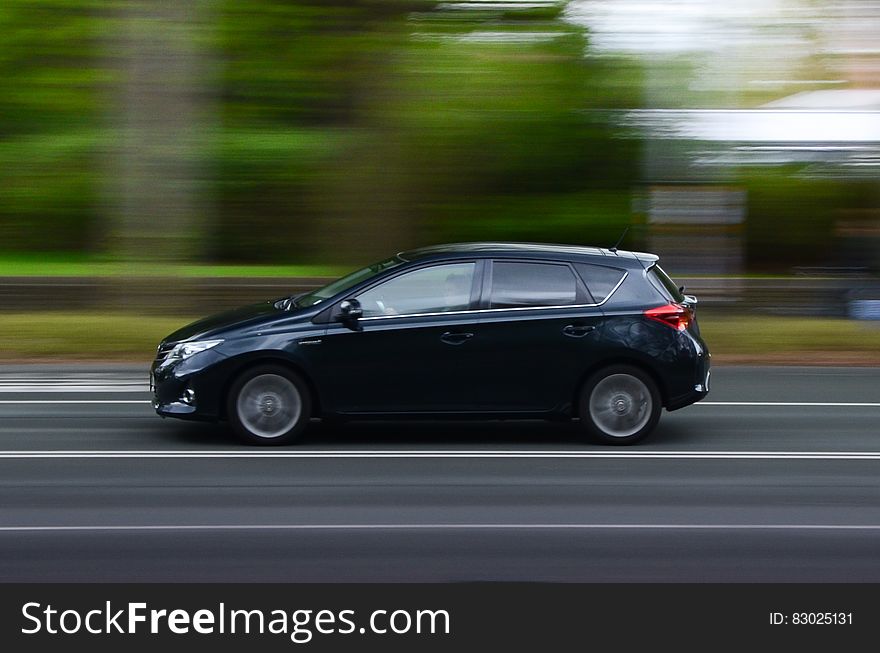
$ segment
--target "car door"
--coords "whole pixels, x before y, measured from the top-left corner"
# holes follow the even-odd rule
[[[474,386],[479,382],[478,365],[471,354],[479,338],[477,305],[483,261],[470,260],[431,264],[404,271],[350,297],[358,300],[364,313],[357,323],[363,330],[356,331],[338,322],[331,322],[316,353],[319,381],[334,412],[355,414],[413,412],[429,413],[467,410],[471,404]]]
[[[598,357],[594,333],[602,318],[602,312],[593,300],[583,282],[567,262],[535,260],[504,259],[492,261],[484,280],[479,344],[483,351],[487,380],[479,396],[488,409],[503,411],[548,411],[572,401],[576,386],[585,371]]]

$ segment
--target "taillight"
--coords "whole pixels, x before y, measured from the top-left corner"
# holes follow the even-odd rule
[[[691,312],[686,308],[678,304],[671,303],[666,305],[645,310],[644,315],[648,318],[667,325],[679,331],[684,331],[691,324]]]

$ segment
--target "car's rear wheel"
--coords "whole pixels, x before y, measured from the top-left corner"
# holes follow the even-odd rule
[[[661,397],[656,384],[648,374],[638,368],[627,365],[614,365],[600,370],[588,379],[582,390],[579,403],[579,415],[583,426],[595,439],[605,444],[622,445],[632,444],[641,440],[651,433],[659,419],[662,407]]]
[[[233,383],[228,396],[227,412],[231,424],[238,437],[246,443],[260,445],[279,445],[291,443],[302,433],[309,421],[311,410],[311,401],[308,387],[298,375],[282,366],[267,365],[247,370]]]

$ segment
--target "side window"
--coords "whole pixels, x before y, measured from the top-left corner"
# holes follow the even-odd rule
[[[475,262],[439,265],[402,274],[368,290],[356,297],[361,304],[364,317],[413,314],[463,310],[470,308],[470,300],[475,271]]]
[[[522,262],[494,261],[493,265],[490,294],[490,308],[510,308],[536,306],[560,306],[578,303],[577,281],[568,265]]]
[[[624,274],[623,270],[597,265],[574,263],[575,268],[588,288],[596,303],[600,303],[604,301],[620,281]]]

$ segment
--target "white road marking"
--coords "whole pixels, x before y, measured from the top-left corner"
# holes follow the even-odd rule
[[[795,407],[806,406],[833,407],[880,407],[880,402],[798,402],[752,401],[732,401],[720,402],[702,401],[691,405],[696,406],[791,406]]]
[[[149,391],[149,386],[143,378],[118,379],[50,378],[43,379],[29,378],[7,378],[0,381],[0,393],[83,393],[87,392],[106,393],[145,393]],[[810,401],[704,401],[693,404],[697,406],[769,406],[880,407],[880,402],[844,402]],[[91,400],[81,400],[86,403]]]
[[[82,383],[69,384],[65,383],[0,383],[0,393],[85,393],[89,392],[102,393],[137,393],[149,391],[149,385],[142,382],[128,384],[122,383],[88,384]]]
[[[542,523],[529,524],[521,523],[388,523],[362,524],[215,524],[193,525],[66,525],[0,526],[0,532],[131,531],[221,531],[283,530],[294,531],[347,530],[628,530],[751,530],[880,531],[880,525],[874,524],[632,524]]]
[[[880,402],[783,402],[761,401],[702,401],[691,405],[696,407],[703,406],[742,406],[765,407],[880,407]],[[151,404],[150,400],[109,400],[89,399],[53,400],[49,402],[42,400],[0,400],[0,404],[45,404],[49,403],[70,404],[95,404],[116,403]],[[0,393],[12,393],[27,394],[57,392],[53,390],[8,390],[0,386]],[[120,392],[124,393],[147,392],[146,386],[141,390],[117,389],[103,392]],[[75,389],[66,392],[78,392],[81,390]]]
[[[149,387],[141,378],[117,379],[52,378],[40,379],[31,378],[7,378],[0,382],[0,393],[35,394],[60,393],[86,393],[91,392],[100,394],[115,393],[149,393]],[[707,401],[703,400],[692,405],[697,406],[795,407],[880,407],[880,402],[839,402],[817,401]],[[99,404],[110,403],[109,400],[82,399],[58,401],[52,403],[70,403]],[[1,400],[0,404],[29,403],[44,403],[38,400]],[[137,401],[133,400],[124,403],[151,403],[146,400]]]
[[[163,459],[342,459],[565,459],[670,459],[674,460],[703,459],[744,460],[750,459],[777,460],[880,460],[880,452],[874,451],[867,452],[849,451],[844,452],[736,451],[642,451],[638,450],[620,451],[544,450],[323,450],[280,451],[276,452],[220,450],[0,450],[0,459]]]
[[[83,405],[94,404],[98,405],[103,404],[130,404],[139,405],[150,404],[150,401],[140,400],[58,400],[52,399],[50,400],[0,400],[0,404],[4,405],[33,404],[39,404],[47,407],[56,404],[79,404]]]

